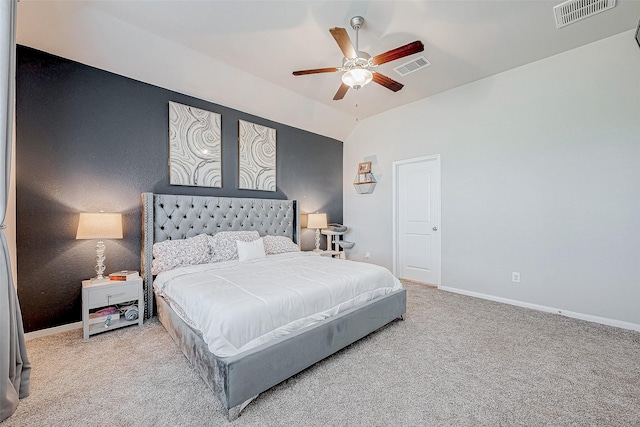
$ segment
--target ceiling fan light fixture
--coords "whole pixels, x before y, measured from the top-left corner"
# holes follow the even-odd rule
[[[366,69],[358,68],[354,68],[356,69],[349,70],[344,73],[342,77],[342,82],[352,88],[357,90],[364,86],[372,81],[373,76],[372,72]]]
[[[329,30],[343,54],[342,67],[329,67],[296,71],[292,72],[294,76],[322,73],[343,72],[341,79],[342,83],[333,97],[334,101],[342,100],[349,89],[359,89],[372,81],[394,92],[401,90],[404,85],[378,72],[373,73],[370,69],[374,69],[383,64],[424,51],[424,44],[419,40],[406,44],[371,57],[367,52],[359,51],[358,38],[359,30],[364,23],[364,17],[356,16],[351,19],[350,23],[355,32],[355,46],[352,42],[345,28],[336,27]],[[571,0],[575,1],[606,1],[604,0]],[[421,56],[427,64],[426,58]]]

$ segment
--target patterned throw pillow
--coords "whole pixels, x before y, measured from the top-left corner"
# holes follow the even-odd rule
[[[289,252],[299,252],[300,250],[299,246],[292,241],[289,237],[281,236],[264,236],[263,239],[266,254],[269,255],[284,253]]]
[[[152,268],[151,270],[153,275],[179,267],[201,264],[207,262],[209,255],[208,239],[206,234],[202,234],[191,238],[176,240],[168,240],[154,244],[152,249],[154,258],[152,262]]]
[[[237,241],[249,242],[259,239],[261,235],[256,231],[221,231],[212,236],[208,236],[208,239],[211,256],[210,262],[218,262],[238,259]]]

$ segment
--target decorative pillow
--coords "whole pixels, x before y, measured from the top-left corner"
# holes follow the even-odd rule
[[[258,239],[253,241],[247,242],[236,240],[239,261],[247,261],[253,259],[264,258],[266,257],[265,250],[262,237]]]
[[[296,252],[300,251],[300,247],[292,241],[289,237],[283,236],[265,236],[263,237],[265,252],[268,256],[269,255],[284,253],[289,252]]]
[[[179,267],[204,263],[208,261],[209,255],[208,239],[206,234],[202,234],[197,236],[185,239],[173,240],[168,240],[154,244],[152,250],[154,258],[152,262],[152,267],[151,271],[153,275]]]
[[[211,255],[210,262],[218,262],[238,259],[238,253],[236,241],[250,242],[259,239],[261,235],[256,231],[221,231],[212,236],[208,236],[208,241]]]

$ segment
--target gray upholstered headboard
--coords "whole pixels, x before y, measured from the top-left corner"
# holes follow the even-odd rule
[[[256,230],[262,235],[281,235],[289,237],[299,245],[300,224],[297,200],[287,200],[213,197],[180,195],[164,195],[149,193],[142,193],[142,236],[141,273],[144,281],[145,305],[145,319],[153,315],[153,297],[151,268],[153,243],[171,239],[183,239],[204,233],[212,235],[219,231]]]

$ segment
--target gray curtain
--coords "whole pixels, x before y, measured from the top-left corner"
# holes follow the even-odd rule
[[[15,102],[15,40],[17,0],[0,0],[0,225],[0,286],[0,422],[13,414],[18,405],[19,398],[26,397],[29,393],[30,364],[27,357],[22,319],[16,292],[13,282],[10,259],[4,231],[4,224],[10,181],[11,152],[13,133],[13,117]]]

